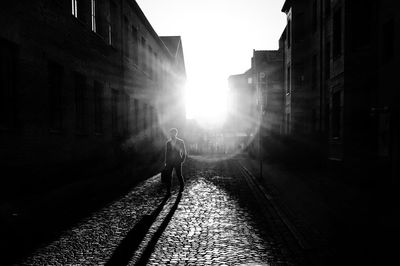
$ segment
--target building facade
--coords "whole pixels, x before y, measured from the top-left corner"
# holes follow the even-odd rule
[[[182,92],[186,76],[181,39],[177,36],[163,37],[158,36],[135,1],[125,0],[37,0],[33,1],[12,1],[5,4],[0,11],[0,88],[1,94],[0,139],[1,161],[6,164],[17,165],[29,164],[34,165],[82,161],[101,157],[109,161],[121,152],[129,150],[141,153],[150,153],[158,150],[164,142],[163,133],[170,126],[183,128],[185,115]]]
[[[285,108],[285,130],[288,135],[308,143],[316,142],[317,146],[324,147],[323,151],[331,162],[343,162],[349,165],[362,165],[366,162],[375,162],[382,161],[391,162],[389,167],[396,171],[398,162],[398,125],[394,122],[398,117],[398,109],[393,101],[399,101],[398,91],[394,89],[394,65],[399,59],[395,48],[398,41],[399,10],[394,7],[394,1],[381,1],[311,0],[293,1],[287,0],[281,10],[287,15],[287,26],[281,39],[284,44]]]

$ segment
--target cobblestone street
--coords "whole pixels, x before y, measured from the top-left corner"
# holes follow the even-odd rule
[[[158,175],[151,178],[135,187],[131,192],[93,215],[62,235],[58,240],[38,250],[19,264],[26,265],[165,265],[173,264],[188,265],[238,265],[256,263],[264,265],[295,265],[306,264],[300,247],[269,203],[256,196],[238,162],[233,159],[222,161],[201,160],[197,158],[189,161],[185,166],[186,187],[183,193],[179,195],[177,182],[174,178],[174,189],[171,197],[167,198]]]

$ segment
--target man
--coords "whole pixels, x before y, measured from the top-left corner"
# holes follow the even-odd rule
[[[182,192],[184,188],[184,182],[182,174],[182,164],[185,160],[186,156],[185,142],[181,139],[177,138],[178,132],[177,128],[173,128],[169,131],[170,135],[170,139],[167,141],[166,146],[165,160],[166,168],[166,174],[168,178],[167,184],[167,193],[170,194],[171,186],[172,172],[174,168],[180,184],[180,192]]]

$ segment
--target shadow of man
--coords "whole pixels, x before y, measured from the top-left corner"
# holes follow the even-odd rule
[[[171,220],[180,202],[182,197],[182,191],[180,191],[176,199],[174,204],[160,226],[155,233],[149,242],[147,246],[142,254],[140,258],[135,265],[147,265],[149,259],[154,250],[159,239]]]
[[[161,202],[158,206],[152,213],[148,215],[144,215],[140,221],[130,230],[115,250],[109,260],[105,265],[127,265],[131,259],[133,255],[148,232],[151,226],[154,222],[166,203],[170,195],[166,194]]]

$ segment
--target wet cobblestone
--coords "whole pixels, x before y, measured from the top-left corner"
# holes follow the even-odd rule
[[[240,265],[254,263],[265,265],[299,265],[304,259],[285,226],[273,212],[261,211],[259,199],[254,196],[234,160],[229,161],[209,163],[191,161],[186,167],[186,187],[180,198],[175,185],[175,191],[165,204],[138,248],[130,256],[129,265],[138,265],[147,263],[149,265]],[[60,239],[38,251],[21,264],[25,265],[104,265],[110,258],[126,236],[139,220],[153,211],[160,203],[164,196],[158,175],[142,183],[125,196],[97,213],[63,235]]]

